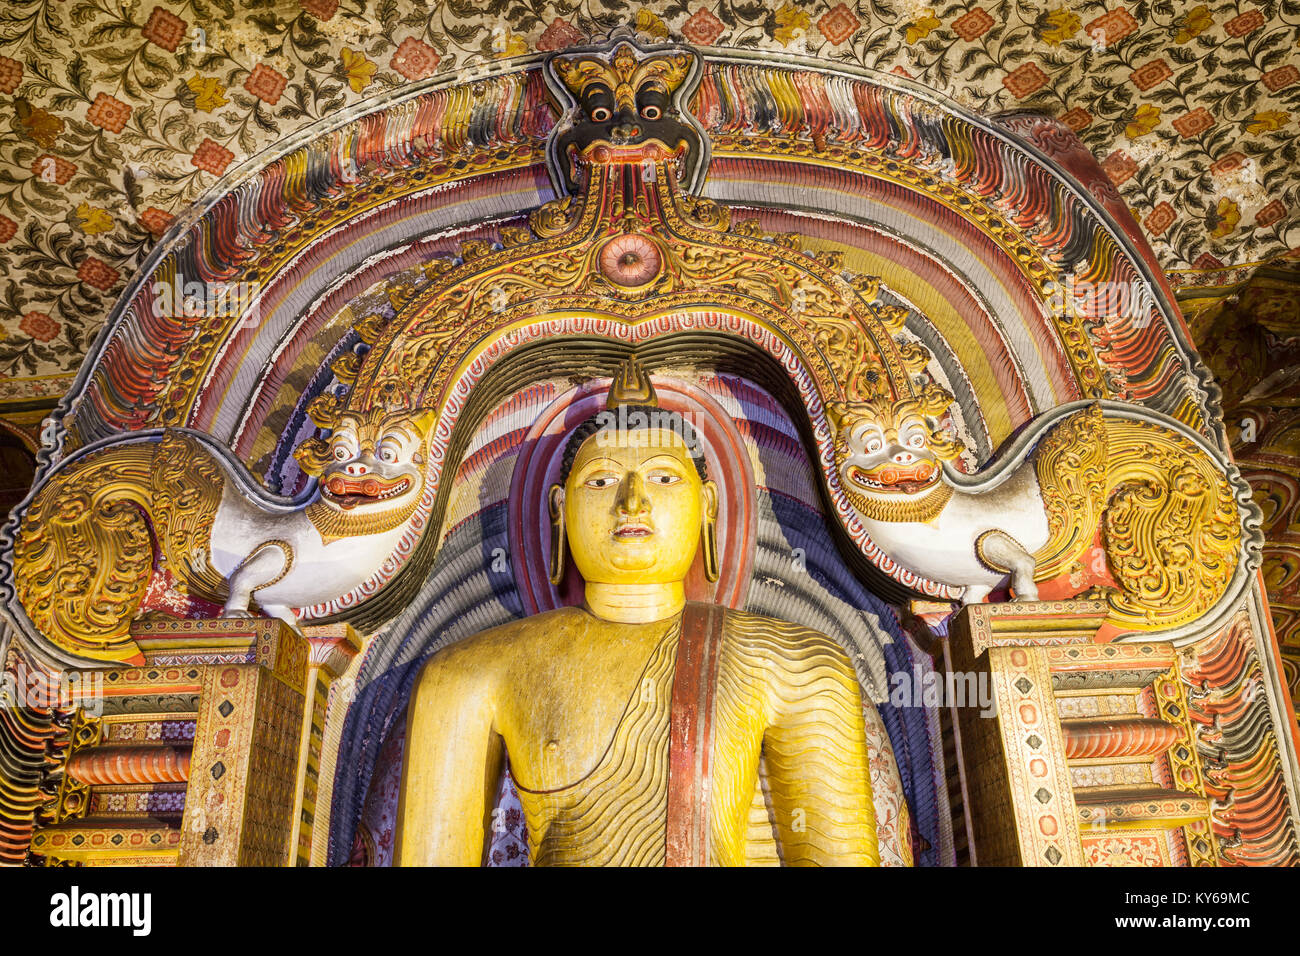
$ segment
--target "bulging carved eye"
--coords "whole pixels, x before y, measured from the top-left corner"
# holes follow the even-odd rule
[[[908,446],[915,448],[923,448],[925,445],[925,437],[919,432],[910,436],[908,440]]]
[[[395,463],[398,458],[398,454],[397,450],[394,446],[385,444],[380,447],[378,456],[382,462],[389,463]]]
[[[881,439],[877,437],[872,437],[866,441],[866,450],[872,453],[880,451],[883,447],[883,443]]]
[[[333,456],[335,460],[342,461],[346,460],[350,457],[348,450],[345,446],[339,445],[333,449]]]
[[[602,106],[594,108],[591,112],[591,119],[596,122],[605,122],[609,120],[612,114],[608,108]]]
[[[663,114],[661,109],[658,105],[652,104],[647,104],[642,107],[640,112],[642,117],[649,121],[655,121],[661,118]]]

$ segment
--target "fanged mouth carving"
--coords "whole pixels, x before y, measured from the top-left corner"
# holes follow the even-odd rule
[[[411,486],[411,480],[405,476],[391,482],[375,476],[369,476],[359,479],[352,479],[336,474],[326,482],[322,493],[344,510],[355,508],[358,504],[379,502],[395,498],[405,493]]]
[[[851,466],[847,469],[848,477],[851,482],[867,490],[891,493],[912,494],[924,490],[933,484],[938,472],[932,462],[923,461],[913,466],[900,466],[883,470],[873,469],[884,480],[875,480],[870,474],[855,466]]]

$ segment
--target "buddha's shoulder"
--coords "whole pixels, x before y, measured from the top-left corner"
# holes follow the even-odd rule
[[[725,639],[730,646],[743,653],[763,657],[775,655],[788,659],[791,655],[823,657],[845,665],[849,664],[848,658],[840,644],[826,634],[811,628],[764,615],[729,609],[726,613]]]
[[[535,615],[511,621],[477,633],[439,650],[425,665],[426,672],[443,672],[468,671],[482,673],[493,670],[516,658],[529,656],[529,651],[547,644],[563,644],[575,629],[586,626],[589,616],[579,608],[563,607]]]

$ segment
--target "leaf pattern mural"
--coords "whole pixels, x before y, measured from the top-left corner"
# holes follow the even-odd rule
[[[616,0],[549,3],[512,0],[185,0],[6,0],[0,17],[0,403],[60,395],[128,277],[175,217],[241,161],[345,106],[437,74],[452,74],[499,58],[562,48],[628,23],[650,37],[758,49],[782,49],[908,76],[984,114],[1026,107],[1060,116],[1099,158],[1143,226],[1176,286],[1216,285],[1267,261],[1295,255],[1300,182],[1296,124],[1300,116],[1300,0],[1212,0],[1204,4],[1091,0],[1001,0],[981,3],[934,0],[677,0],[639,4]]]

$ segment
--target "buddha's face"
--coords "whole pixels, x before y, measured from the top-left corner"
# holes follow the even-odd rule
[[[669,583],[684,580],[697,551],[704,515],[717,516],[717,491],[714,482],[702,482],[681,437],[670,429],[606,429],[593,435],[580,447],[562,494],[568,545],[574,561],[586,581],[604,583]]]

